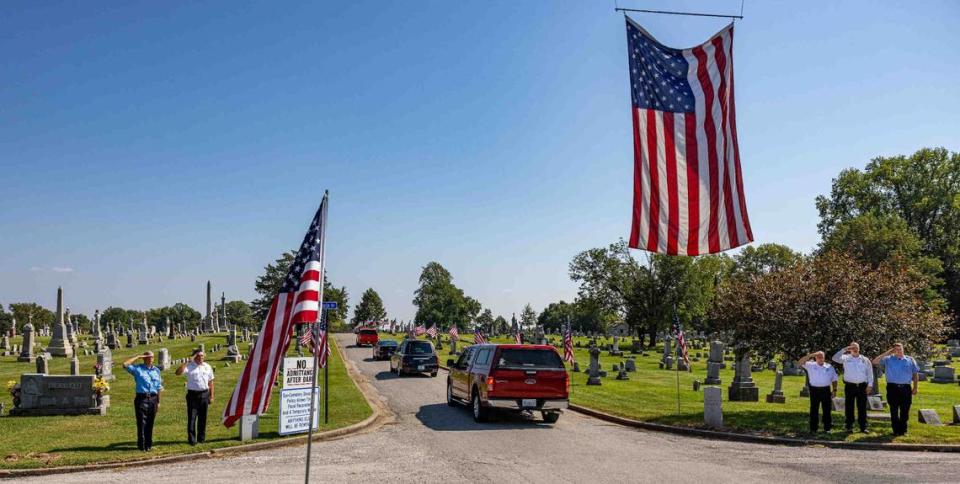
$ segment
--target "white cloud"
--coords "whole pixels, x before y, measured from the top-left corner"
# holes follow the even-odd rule
[[[33,266],[28,269],[32,272],[46,272],[67,273],[71,273],[75,271],[74,268],[66,266],[55,266],[49,269],[43,267],[37,266]]]
[[[32,272],[42,272],[44,269],[41,267],[36,266],[32,266],[29,270]]]
[[[54,272],[63,273],[67,273],[74,272],[74,269],[71,267],[53,267],[51,270]]]

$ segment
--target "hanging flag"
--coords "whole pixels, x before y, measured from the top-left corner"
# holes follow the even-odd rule
[[[437,335],[437,330],[436,325],[432,325],[429,329],[426,330],[426,332],[429,336],[432,339],[436,339]]]
[[[690,363],[687,345],[685,339],[684,334],[679,321],[678,316],[675,311],[674,316],[673,332],[677,341],[677,350],[683,360],[689,369]]]
[[[663,254],[692,256],[723,251],[749,243],[753,237],[747,213],[739,155],[735,115],[733,73],[733,23],[701,45],[688,49],[675,49],[662,45],[634,21],[626,18],[631,87],[634,155],[634,196],[630,247]]]
[[[237,382],[233,392],[224,409],[222,420],[225,427],[231,427],[242,415],[262,415],[268,408],[279,365],[289,346],[294,324],[317,322],[323,289],[321,282],[324,265],[324,245],[328,198],[326,193],[299,248],[296,257],[283,280],[280,291],[274,298],[267,316],[260,331],[258,340]]]
[[[482,331],[480,328],[476,328],[474,332],[474,344],[485,344],[486,342]]]
[[[572,338],[572,334],[571,325],[567,324],[564,332],[563,341],[564,351],[563,360],[572,363],[576,362],[575,361]]]
[[[456,325],[452,325],[448,332],[448,333],[453,340],[458,340],[459,338],[458,330]]]

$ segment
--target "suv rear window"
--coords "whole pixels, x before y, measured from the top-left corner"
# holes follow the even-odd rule
[[[431,343],[424,341],[412,341],[408,342],[406,352],[409,354],[433,354],[433,347]]]
[[[360,334],[367,335],[376,335],[378,331],[369,329],[365,329],[360,331]]]
[[[562,362],[559,356],[556,352],[550,350],[536,349],[502,349],[500,353],[497,365],[500,368],[536,368],[559,369],[563,368]]]

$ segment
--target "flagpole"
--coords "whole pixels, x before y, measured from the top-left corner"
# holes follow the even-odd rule
[[[679,416],[681,412],[680,396],[679,367],[679,358],[675,361],[676,377],[677,407],[677,412]],[[675,337],[679,336],[680,332],[680,324],[677,312],[676,305],[674,307],[674,318],[676,330],[675,333]],[[679,347],[679,341],[677,341],[677,349],[676,353],[680,354],[682,351]]]
[[[330,356],[328,353],[330,329],[327,325],[326,332],[326,336],[324,339],[324,344],[322,350],[325,357],[326,364],[324,366],[323,394],[324,398],[324,424],[328,424],[328,416],[329,410],[328,403],[329,399],[328,384],[328,369],[330,365]],[[325,307],[322,311],[324,324],[328,324],[328,311]]]
[[[316,383],[318,370],[319,354],[316,350],[317,326],[320,321],[316,321],[311,329],[311,339],[314,350],[314,367],[312,372],[308,434],[308,440],[305,470],[305,484],[309,484],[310,467],[312,450],[312,439],[314,423],[314,417],[316,393]],[[321,204],[322,210],[321,216],[320,239],[320,285],[318,302],[322,308],[323,298],[323,290],[325,274],[325,236],[327,220],[326,216],[328,204],[328,191],[325,190]],[[326,386],[326,370],[325,372],[325,388]]]

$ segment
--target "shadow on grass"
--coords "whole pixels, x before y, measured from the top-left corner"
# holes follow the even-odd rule
[[[469,409],[462,406],[451,407],[444,403],[422,405],[415,415],[422,424],[434,431],[478,431],[516,429],[551,429],[554,424],[548,424],[534,417],[525,416],[517,412],[492,411],[490,415],[490,421],[483,423],[478,423],[474,421]]]
[[[890,431],[889,422],[872,420],[869,425],[870,434],[849,433],[843,430],[843,414],[833,413],[834,426],[831,432],[809,433],[809,415],[805,412],[790,412],[759,410],[740,410],[724,417],[725,430],[731,433],[802,439],[808,439],[840,442],[845,441],[849,435],[855,435],[854,442],[891,443],[895,438]],[[654,423],[704,429],[708,428],[703,422],[703,412],[695,412],[660,416],[644,420]]]

